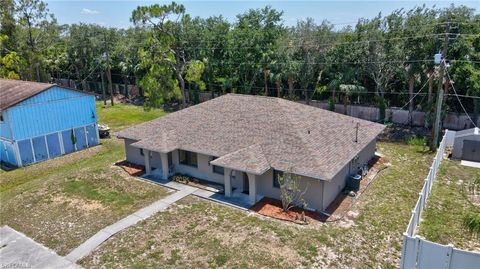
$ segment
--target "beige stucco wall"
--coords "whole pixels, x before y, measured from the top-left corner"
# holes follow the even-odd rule
[[[140,154],[140,149],[135,147],[132,147],[131,144],[136,142],[138,141],[127,139],[125,139],[124,144],[125,142],[125,146],[126,160],[129,162],[141,165],[145,165],[145,157]],[[161,155],[157,152],[151,152],[150,159],[150,165],[152,169],[161,168],[162,168],[162,164],[160,156]]]
[[[370,161],[373,157],[375,153],[376,147],[376,139],[374,139],[365,147],[363,151],[359,154],[357,159],[352,160],[343,167],[339,173],[330,181],[325,181],[323,191],[323,203],[324,207],[323,210],[327,208],[328,206],[345,187],[349,176],[357,172],[359,167],[362,167]]]
[[[178,152],[176,149],[174,154],[172,154],[173,162],[175,164],[175,169],[176,173],[184,174],[192,176],[198,178],[221,184],[225,183],[224,182],[224,176],[213,172],[213,166],[208,163],[212,160],[212,157],[204,154],[197,153],[197,160],[198,168],[185,165],[179,163],[179,157]]]
[[[453,158],[456,159],[461,159],[463,154],[463,141],[466,140],[480,141],[480,135],[475,135],[474,134],[470,135],[461,137],[455,138],[453,146],[452,155]]]
[[[140,149],[130,146],[133,143],[137,142],[137,141],[129,139],[124,139],[125,147],[126,160],[129,162],[141,165],[145,165],[145,161],[144,156],[143,157],[140,153]]]
[[[323,188],[323,181],[321,180],[303,176],[300,176],[299,181],[299,189],[302,191],[307,190],[303,197],[306,203],[308,208],[311,208],[319,210],[323,210],[323,202],[322,198]],[[273,186],[273,170],[271,169],[260,176],[256,176],[257,182],[257,189],[258,193],[266,197],[277,199],[280,199],[281,194],[280,189]]]

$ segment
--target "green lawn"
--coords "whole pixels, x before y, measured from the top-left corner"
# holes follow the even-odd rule
[[[472,183],[475,179],[480,180],[480,169],[462,166],[458,161],[448,160],[443,160],[436,180],[433,186],[431,194],[428,199],[427,207],[422,216],[423,220],[420,226],[419,234],[429,240],[443,244],[447,244],[452,243],[456,248],[480,251],[480,240],[476,238],[462,225],[464,216],[468,213],[475,213],[480,214],[480,204],[474,205],[467,196],[468,192],[467,185]]]
[[[118,131],[123,129],[129,126],[143,122],[152,120],[166,114],[167,113],[160,109],[153,109],[147,112],[140,106],[127,105],[121,104],[116,104],[112,107],[109,103],[104,107],[103,102],[97,102],[97,112],[99,116],[99,122],[106,124],[114,131]]]
[[[129,176],[121,169],[112,165],[118,161],[124,159],[124,150],[123,143],[117,139],[113,138],[101,141],[101,145],[26,167],[7,172],[0,172],[0,225],[8,225],[53,249],[62,255],[67,253],[99,230],[134,211],[164,196],[167,192],[164,188],[141,181]],[[132,106],[117,105],[111,110],[123,111],[124,115],[118,119],[106,117],[108,109],[99,109],[99,120],[115,126],[125,126],[151,119],[163,112],[158,110],[145,112],[140,108]],[[136,117],[129,117],[131,112]]]
[[[217,267],[230,268],[279,268],[318,267],[349,268],[353,267],[368,268],[398,268],[402,241],[402,236],[432,159],[432,154],[422,152],[419,147],[396,143],[380,142],[377,149],[386,156],[393,165],[389,168],[384,170],[362,195],[343,221],[328,223],[317,223],[306,226],[302,226],[276,221],[196,198],[189,197],[180,201],[165,212],[160,213],[116,235],[89,256],[82,260],[80,265],[90,268],[115,268],[119,267],[132,268],[213,268]]]

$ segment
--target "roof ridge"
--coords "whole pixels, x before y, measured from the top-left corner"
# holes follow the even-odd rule
[[[304,137],[299,130],[301,128],[294,128],[298,125],[294,123],[291,118],[291,114],[286,111],[285,110],[285,106],[288,102],[290,100],[286,100],[282,98],[278,98],[278,102],[283,115],[286,120],[289,121],[290,125],[292,125],[294,130],[293,131],[300,140],[301,141],[303,146],[304,146],[304,150],[308,151],[310,157],[314,159],[317,164],[319,164],[319,160],[316,157],[314,153],[308,145],[310,143],[307,141],[305,141]],[[297,102],[294,102],[290,101],[290,102],[295,103]]]

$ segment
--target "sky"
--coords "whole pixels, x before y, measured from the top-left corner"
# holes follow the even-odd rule
[[[283,19],[284,25],[290,26],[295,25],[297,21],[310,17],[319,23],[326,19],[340,28],[349,25],[354,25],[359,18],[372,18],[379,13],[388,14],[394,10],[402,8],[408,9],[425,4],[428,7],[446,7],[452,4],[463,5],[476,9],[476,14],[480,13],[480,0],[454,1],[412,1],[363,1],[359,0],[353,1],[281,1],[241,1],[237,0],[223,1],[216,0],[212,1],[189,0],[191,1],[177,1],[185,6],[187,12],[193,17],[197,16],[205,18],[210,16],[221,15],[233,23],[237,15],[243,13],[251,8],[261,8],[267,5],[284,12]],[[87,23],[94,23],[108,27],[127,28],[132,25],[130,18],[132,12],[137,6],[150,5],[156,3],[168,4],[172,1],[149,1],[109,0],[97,1],[44,0],[48,5],[50,12],[54,14],[60,24]]]

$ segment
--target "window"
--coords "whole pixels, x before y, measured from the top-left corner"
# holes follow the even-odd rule
[[[273,187],[278,188],[280,188],[280,185],[279,178],[283,176],[283,172],[282,171],[274,170],[273,173]]]
[[[196,167],[198,167],[197,160],[197,154],[193,152],[181,150],[179,150],[179,159],[180,163],[186,165]]]
[[[224,168],[219,166],[213,165],[212,164],[213,173],[215,173],[219,174],[224,175]],[[212,158],[211,162],[212,161],[216,159],[218,158],[216,157],[212,157]]]
[[[4,114],[0,113],[0,122],[3,122],[4,120],[3,115]]]
[[[222,167],[213,165],[213,172],[219,174],[224,175],[224,168]]]
[[[140,155],[143,156],[144,156],[144,152],[142,148],[138,149],[140,150]]]

